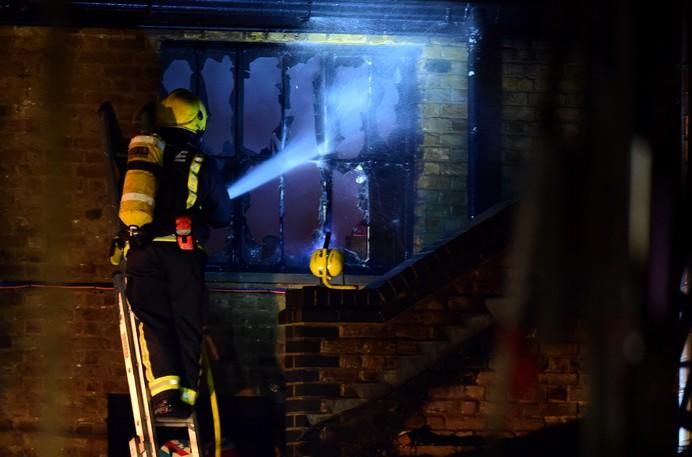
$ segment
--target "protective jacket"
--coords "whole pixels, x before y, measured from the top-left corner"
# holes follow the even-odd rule
[[[231,222],[231,203],[218,168],[194,145],[194,135],[182,129],[163,129],[161,135],[166,144],[163,165],[152,226],[152,236],[159,237],[175,234],[175,218],[186,213],[193,218],[193,234],[198,243],[204,243],[209,235],[209,227],[216,228],[226,226]]]
[[[198,246],[208,238],[209,228],[227,226],[231,218],[231,203],[219,170],[194,144],[194,134],[180,129],[164,129],[159,133],[166,143],[163,165],[159,180],[154,217],[149,229],[150,241],[131,247],[127,259],[127,295],[134,312],[140,320],[139,333],[146,376],[152,399],[175,398],[191,405],[195,402],[200,373],[200,360],[203,334],[207,312],[207,293],[204,280],[206,253]],[[182,250],[176,240],[176,217],[187,214],[192,220],[192,234],[198,244],[189,250]]]

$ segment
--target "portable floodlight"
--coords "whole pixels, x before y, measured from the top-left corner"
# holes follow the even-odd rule
[[[342,274],[344,261],[342,253],[336,249],[328,249],[331,233],[327,231],[323,248],[315,250],[312,254],[310,260],[310,270],[312,274],[319,278],[324,286],[334,289],[357,289],[357,285],[336,285],[329,283],[333,278]]]

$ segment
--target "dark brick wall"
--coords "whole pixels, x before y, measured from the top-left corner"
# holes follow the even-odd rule
[[[0,356],[3,361],[0,377],[3,386],[0,395],[3,407],[0,411],[0,449],[8,455],[35,455],[43,437],[38,432],[48,393],[54,386],[59,390],[56,413],[61,414],[64,440],[63,446],[65,455],[103,455],[106,448],[106,425],[107,393],[127,391],[117,326],[117,311],[113,305],[111,291],[75,291],[67,290],[52,292],[33,290],[0,291],[1,320],[0,333],[1,337]],[[47,361],[45,341],[50,325],[59,327],[59,356]],[[58,376],[48,376],[49,362],[58,366]],[[52,322],[46,316],[55,311],[60,317]]]
[[[46,190],[55,193],[55,204],[69,223],[63,246],[46,246],[46,235],[40,231],[39,222],[45,209],[39,192],[45,177],[41,172],[47,156],[45,138],[51,134],[54,127],[46,123],[46,91],[55,68],[48,54],[50,36],[47,29],[2,27],[0,34],[9,47],[5,47],[6,56],[0,69],[0,129],[3,139],[3,160],[0,165],[3,187],[0,204],[7,225],[0,235],[2,250],[0,258],[0,272],[4,279],[43,279],[37,276],[45,265],[47,249],[64,249],[63,275],[73,281],[110,279],[110,269],[103,259],[109,244],[110,222],[104,211],[111,198],[107,192],[102,155],[100,127],[96,112],[101,102],[110,100],[116,105],[126,135],[133,134],[132,118],[143,102],[158,94],[159,74],[156,52],[143,34],[134,32],[102,31],[70,31],[65,36],[66,61],[62,67],[67,74],[67,86],[62,88],[66,103],[59,109],[66,130],[59,132],[63,155],[61,161],[68,175],[61,177],[63,188]]]
[[[0,279],[11,280],[58,281],[110,281],[111,270],[105,261],[111,230],[105,209],[111,197],[107,194],[97,109],[104,100],[114,101],[127,136],[133,134],[131,120],[143,101],[157,95],[159,79],[156,52],[143,33],[106,30],[69,30],[64,34],[65,60],[52,62],[54,37],[48,29],[1,27],[0,35],[5,43],[0,74],[0,133],[3,139],[0,169],[3,189],[0,199],[4,228],[0,233]],[[0,379],[3,406],[0,418],[0,448],[6,455],[36,455],[42,439],[37,431],[41,414],[53,386],[60,392],[54,400],[63,423],[62,453],[69,455],[106,455],[107,393],[126,391],[113,295],[111,291],[52,289],[4,289],[0,291],[2,315],[0,329],[2,368]],[[58,78],[57,67],[63,67],[68,81],[56,98],[65,97],[59,116],[64,126],[53,145],[46,141],[56,131],[46,114],[51,78]],[[44,226],[46,212],[60,217],[60,233],[48,233]],[[54,157],[51,165],[65,173],[48,179],[47,157]],[[60,349],[45,346],[56,341]],[[48,181],[57,187],[46,190]],[[52,376],[51,366],[58,368]]]
[[[570,339],[563,343],[540,344],[531,337],[520,338],[526,349],[523,360],[530,360],[529,381],[509,395],[497,382],[498,360],[495,349],[498,336],[494,327],[479,326],[476,332],[457,334],[473,327],[478,319],[486,315],[486,301],[503,294],[504,269],[502,258],[484,263],[420,301],[414,307],[383,323],[315,322],[286,322],[282,327],[286,345],[282,348],[287,386],[286,395],[288,456],[345,455],[420,455],[443,456],[454,455],[460,447],[442,444],[413,443],[400,433],[427,427],[439,437],[460,437],[517,436],[580,417],[586,409],[586,357],[583,346]],[[506,399],[506,418],[498,424],[492,414],[500,405],[499,398]]]
[[[473,355],[474,359],[468,359],[471,354],[460,352],[453,360],[457,369],[442,373],[436,384],[429,389],[418,410],[404,423],[403,430],[415,430],[427,426],[437,435],[443,437],[453,435],[459,437],[477,436],[482,439],[489,437],[516,437],[554,425],[568,422],[583,416],[587,409],[586,358],[583,346],[573,342],[565,343],[539,344],[528,337],[529,353],[534,359],[537,369],[535,381],[523,389],[505,396],[498,391],[497,371],[492,360],[483,360],[482,353]],[[441,444],[414,443],[407,439],[398,439],[395,445],[400,455],[419,455],[444,456],[453,455],[458,447]],[[503,396],[505,416],[497,422],[495,416],[498,410],[500,394]]]
[[[281,385],[281,370],[276,355],[278,342],[278,331],[277,318],[279,310],[283,303],[283,295],[267,293],[212,293],[210,295],[210,323],[208,332],[214,341],[219,353],[219,359],[215,365],[215,373],[217,388],[222,395],[228,395],[240,392],[250,395],[264,395]]]
[[[508,197],[515,194],[530,183],[520,182],[520,177],[522,170],[526,173],[538,158],[537,153],[540,149],[539,140],[542,110],[552,110],[556,115],[556,121],[566,137],[577,137],[580,127],[580,115],[583,103],[582,96],[582,68],[568,56],[559,56],[565,59],[556,69],[555,73],[550,73],[549,61],[551,50],[544,43],[524,40],[505,40],[502,44],[502,84],[503,98],[502,121],[503,148],[503,196]],[[555,87],[551,88],[551,78],[556,78]],[[550,103],[546,105],[547,97],[550,97]]]

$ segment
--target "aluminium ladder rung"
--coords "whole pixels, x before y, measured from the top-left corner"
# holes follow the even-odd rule
[[[191,416],[187,418],[165,417],[159,418],[155,418],[154,422],[155,426],[159,427],[172,428],[185,428],[192,427],[196,428],[195,419]]]

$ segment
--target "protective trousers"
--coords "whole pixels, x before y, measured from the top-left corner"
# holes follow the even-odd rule
[[[178,396],[183,402],[193,405],[196,399],[200,376],[202,341],[208,306],[206,286],[204,280],[205,253],[201,250],[183,251],[173,242],[152,242],[144,247],[130,250],[127,259],[127,296],[133,311],[140,321],[138,330],[145,374],[153,401]]]

